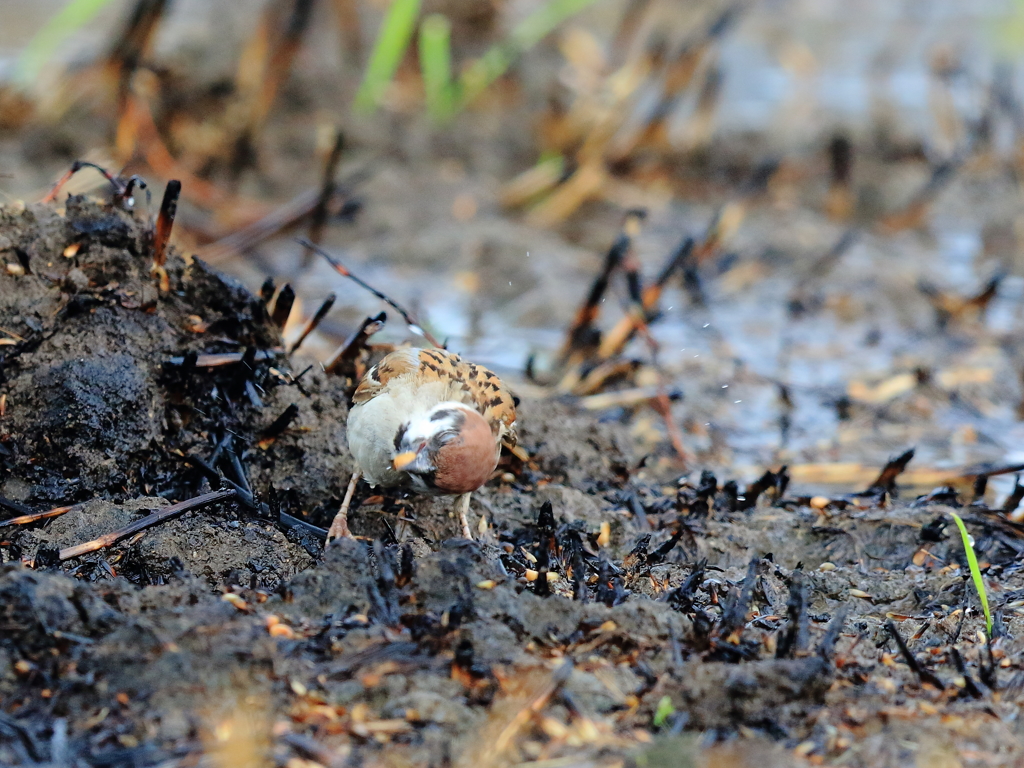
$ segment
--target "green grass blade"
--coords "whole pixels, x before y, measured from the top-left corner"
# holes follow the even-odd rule
[[[15,78],[20,84],[28,85],[34,80],[45,63],[52,58],[60,45],[68,36],[91,20],[111,0],[70,0],[62,9],[51,17],[43,27],[29,42],[21,54],[16,65]]]
[[[405,54],[413,33],[420,8],[420,0],[393,0],[380,29],[360,87],[355,99],[355,108],[365,113],[371,112],[377,107]]]
[[[463,107],[474,99],[492,83],[504,74],[516,58],[537,44],[560,24],[592,4],[596,0],[549,0],[517,25],[511,33],[509,40],[493,47],[469,66],[462,76],[459,108]]]
[[[976,555],[967,530],[961,518],[955,512],[950,512],[960,532],[973,582],[981,602],[986,621],[986,630],[989,637],[991,637],[992,629],[992,623],[989,605],[985,586]]]
[[[664,726],[670,716],[676,712],[670,697],[666,695],[661,698],[658,703],[656,709],[652,722],[655,727],[660,727]]]
[[[564,21],[580,12],[595,1],[593,0],[550,0],[528,16],[513,29],[511,36],[514,45],[521,51],[528,50],[538,43]]]
[[[451,25],[447,18],[440,14],[431,14],[424,19],[420,27],[420,60],[428,112],[435,121],[441,122],[449,119],[452,115],[454,102],[453,84],[451,77],[451,58],[450,41]]]

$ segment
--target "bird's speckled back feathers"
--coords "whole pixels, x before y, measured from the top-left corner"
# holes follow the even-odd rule
[[[515,447],[517,440],[515,402],[511,393],[495,373],[483,366],[463,360],[459,355],[440,349],[401,348],[387,355],[363,377],[353,396],[353,402],[357,405],[367,402],[386,390],[390,382],[400,377],[415,375],[425,381],[449,381],[452,399],[471,405],[486,419],[494,434],[509,447]]]

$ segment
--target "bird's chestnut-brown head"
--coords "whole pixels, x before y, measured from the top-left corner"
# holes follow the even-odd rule
[[[442,402],[423,415],[412,418],[401,426],[395,436],[395,454],[392,463],[394,469],[408,474],[411,484],[422,492],[453,495],[473,492],[489,479],[497,464],[499,450],[496,438],[484,417],[473,408],[457,402]]]

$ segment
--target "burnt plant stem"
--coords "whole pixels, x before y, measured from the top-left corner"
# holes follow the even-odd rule
[[[806,586],[803,572],[798,570],[793,573],[790,584],[789,600],[787,605],[788,623],[785,633],[778,644],[776,652],[776,658],[792,658],[796,652],[806,650],[808,634],[808,618],[806,608]]]
[[[943,682],[933,673],[921,665],[909,649],[892,620],[887,620],[885,626],[890,635],[891,635],[907,665],[915,674],[922,683],[926,683],[940,690],[944,690],[945,686]]]
[[[106,534],[88,542],[60,550],[59,559],[64,561],[108,547],[134,534],[177,517],[185,513],[234,498],[237,493],[233,489],[213,491],[157,511],[119,530]]]

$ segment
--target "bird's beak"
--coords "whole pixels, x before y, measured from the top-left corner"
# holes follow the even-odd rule
[[[416,452],[412,451],[407,451],[396,455],[391,464],[395,470],[413,473],[426,473],[434,471],[435,468],[428,458],[425,451]]]

